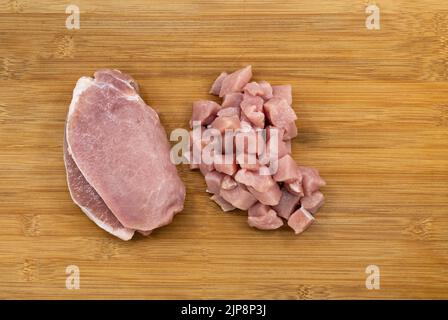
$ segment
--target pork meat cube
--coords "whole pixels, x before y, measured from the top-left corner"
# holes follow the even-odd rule
[[[220,195],[223,198],[232,205],[237,208],[243,210],[248,210],[251,206],[257,202],[257,200],[247,189],[244,185],[238,184],[235,188],[228,190],[221,188]]]
[[[242,109],[244,113],[245,119],[249,120],[256,128],[264,128],[265,124],[265,115],[262,111],[258,111],[256,110],[256,106],[252,105],[248,106],[243,109]]]
[[[287,101],[288,105],[291,105],[292,103],[292,90],[290,85],[280,85],[276,86],[272,86],[272,90],[273,94],[274,97],[283,98]]]
[[[251,82],[246,85],[243,89],[246,94],[249,94],[253,96],[259,96],[263,98],[264,100],[268,100],[272,98],[273,97],[273,93],[271,85],[267,82],[266,81],[262,81],[259,83],[255,82]]]
[[[235,115],[227,117],[228,116],[222,116],[218,117],[211,123],[211,127],[216,129],[223,133],[227,130],[235,130],[239,128],[240,128],[240,120],[238,116],[236,115]]]
[[[263,105],[264,101],[261,97],[257,96],[253,96],[246,93],[243,98],[241,105],[242,114],[244,115],[244,119],[249,121],[252,125],[258,128],[264,128],[265,122],[265,115],[263,112]]]
[[[291,193],[300,197],[304,197],[304,193],[302,183],[302,178],[299,168],[298,170],[298,175],[300,176],[298,179],[287,181],[284,183],[285,188]]]
[[[259,84],[257,82],[253,81],[245,85],[245,86],[243,89],[244,93],[249,94],[253,96],[262,96],[264,92],[263,91],[263,90]]]
[[[216,171],[226,174],[231,176],[237,172],[238,168],[235,157],[232,157],[232,161],[228,160],[229,156],[224,155],[220,154],[216,154],[214,157],[214,162],[213,164]]]
[[[240,107],[230,107],[226,108],[222,108],[222,109],[218,111],[217,116],[220,117],[230,117],[235,116],[240,117],[241,113],[241,111]]]
[[[257,131],[251,128],[249,129],[244,129],[240,130],[235,133],[235,149],[238,154],[240,153],[257,154],[259,155],[264,153],[265,147],[265,142],[262,135],[262,131]]]
[[[266,140],[267,142],[270,138],[271,140],[271,136],[275,136],[280,140],[287,140],[285,139],[284,138],[285,130],[284,128],[280,128],[270,125],[266,127]]]
[[[199,121],[202,126],[208,125],[208,124],[212,123],[221,107],[220,105],[213,101],[205,100],[201,100],[193,102],[193,107],[192,116],[190,122],[190,128],[193,128],[193,121]]]
[[[261,168],[259,171],[252,171],[245,169],[239,169],[235,176],[235,180],[240,183],[252,188],[261,193],[269,191],[276,182],[272,178],[272,176],[268,175],[262,175],[258,172],[262,170]]]
[[[294,120],[294,122],[287,124],[286,128],[281,128],[270,125],[266,127],[266,139],[269,140],[271,135],[272,134],[270,133],[275,131],[278,136],[278,139],[284,141],[288,143],[292,143],[291,142],[290,140],[296,136],[297,136],[297,129]]]
[[[238,185],[238,184],[231,176],[227,175],[225,175],[221,183],[221,188],[225,190],[231,190],[237,187]]]
[[[219,95],[219,97],[223,97],[227,94],[234,92],[241,92],[246,84],[249,82],[252,77],[252,69],[250,65],[243,68],[232,73],[225,77],[222,83]]]
[[[324,203],[324,195],[319,191],[315,191],[315,192],[311,194],[300,199],[300,204],[301,202],[302,207],[309,211],[310,213],[315,214],[320,208]]]
[[[304,193],[302,183],[303,178],[301,172],[301,171],[297,165],[297,178],[290,180],[285,181],[284,183],[284,187],[291,193],[298,196],[303,197]]]
[[[288,101],[283,98],[274,97],[268,101],[264,104],[264,110],[267,117],[271,124],[277,127],[282,128],[286,128],[289,124],[297,119],[297,117],[294,111],[287,102]]]
[[[299,234],[306,230],[314,221],[314,217],[307,210],[303,208],[301,208],[297,210],[289,217],[288,221],[288,225],[294,230],[295,234]]]
[[[326,185],[326,184],[325,180],[321,178],[317,169],[311,167],[299,166],[299,169],[303,178],[302,179],[302,185],[304,190],[305,196],[310,195],[316,191],[317,191],[322,187]]]
[[[219,205],[224,212],[232,211],[236,208],[228,202],[223,198],[220,196],[216,194],[214,194],[210,199],[212,200]]]
[[[190,147],[190,151],[193,151],[194,148],[198,148],[196,149],[200,151],[210,142],[206,140],[208,139],[203,139],[203,137],[202,133],[204,132],[205,128],[206,127],[202,127],[196,132],[195,130],[191,130],[189,133],[190,135],[189,139]]]
[[[254,188],[249,186],[247,188],[252,195],[259,201],[263,204],[271,206],[274,206],[279,204],[282,193],[277,183],[274,183],[274,184],[270,186],[268,190],[265,192],[260,192],[255,189]]]
[[[256,154],[240,153],[239,152],[236,156],[236,161],[239,165],[241,168],[254,171],[259,170],[260,166],[260,164],[257,158]]]
[[[292,157],[290,157],[292,156],[288,154],[278,160],[278,166],[277,171],[274,175],[274,180],[280,182],[288,181],[292,181],[300,178],[298,168],[296,163]]]
[[[286,155],[291,153],[291,151],[286,142],[282,140],[282,136],[280,135],[277,136],[277,139],[275,139],[275,135],[272,135],[272,138],[269,139],[266,144],[266,156],[269,156],[269,159],[276,160],[278,160],[282,158]]]
[[[290,216],[295,210],[300,201],[300,196],[292,194],[285,188],[282,188],[282,195],[279,204],[273,207],[273,209],[277,212],[278,216],[279,216],[285,219],[289,219]]]
[[[294,138],[298,135],[298,132],[297,127],[295,121],[290,121],[284,128],[285,132],[282,140],[289,141]]]
[[[222,108],[236,107],[239,108],[241,103],[243,99],[243,94],[239,92],[234,92],[225,95],[222,102]]]
[[[266,215],[271,209],[270,207],[259,202],[256,202],[248,211],[248,215],[254,217],[258,216],[258,217]]]
[[[283,226],[283,222],[281,218],[277,216],[276,212],[269,207],[260,203],[257,203],[251,207],[248,212],[248,222],[249,226],[262,230],[274,230],[279,228]]]
[[[255,111],[259,111],[261,112],[263,111],[263,107],[264,101],[261,97],[257,96],[253,96],[249,94],[245,93],[243,96],[243,101],[242,99],[241,105],[240,103],[243,112],[246,107],[255,106]]]
[[[207,192],[215,194],[219,194],[219,192],[221,188],[221,184],[224,177],[224,174],[220,172],[216,171],[210,171],[212,172],[208,172],[205,176],[205,179],[207,187]]]
[[[210,94],[218,96],[220,93],[221,88],[224,80],[228,75],[226,72],[222,72],[216,79],[213,84],[209,92]]]
[[[271,85],[266,81],[261,81],[260,80],[259,85],[264,93],[261,95],[263,99],[268,100],[272,98],[273,96],[273,89]]]

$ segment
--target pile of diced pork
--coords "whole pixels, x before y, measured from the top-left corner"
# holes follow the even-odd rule
[[[279,228],[284,225],[284,219],[297,235],[308,228],[314,221],[314,215],[324,203],[324,195],[318,190],[326,184],[316,169],[297,165],[291,156],[291,139],[297,136],[296,115],[291,106],[292,100],[291,85],[271,86],[267,81],[251,82],[252,74],[251,65],[230,74],[222,72],[212,85],[210,93],[223,99],[221,104],[207,100],[194,101],[190,126],[197,124],[204,131],[208,128],[218,129],[221,134],[232,129],[237,137],[240,133],[246,134],[264,130],[263,139],[256,138],[256,147],[232,148],[235,153],[231,164],[221,160],[225,157],[226,149],[220,154],[214,154],[214,163],[192,162],[190,156],[190,165],[192,169],[199,169],[205,177],[208,192],[214,194],[211,198],[225,211],[230,211],[235,209],[248,210],[248,225],[263,230],[271,230]],[[191,146],[199,146],[201,153],[211,140],[191,133]],[[276,168],[274,173],[267,168],[268,159],[270,164],[274,163]],[[252,153],[254,153],[255,162],[246,161]],[[275,142],[275,149],[268,148]]]

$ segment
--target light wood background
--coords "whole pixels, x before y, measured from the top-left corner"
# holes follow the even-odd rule
[[[380,0],[375,3],[381,8],[381,31],[370,31],[365,28],[365,1],[353,0],[248,1],[82,0],[72,1],[81,8],[81,30],[67,30],[65,8],[71,1],[42,0],[38,1],[0,1],[0,298],[255,298],[292,299],[325,298],[448,298],[448,2],[444,0]],[[256,80],[264,79],[276,84],[291,83],[294,91],[293,106],[298,115],[299,137],[293,142],[293,154],[299,163],[318,167],[329,184],[324,190],[327,200],[314,225],[304,234],[296,236],[287,228],[272,232],[260,232],[247,227],[244,214],[224,214],[209,200],[201,174],[180,166],[179,171],[188,188],[185,209],[172,224],[145,238],[140,236],[129,242],[120,241],[95,226],[71,201],[66,185],[62,151],[64,121],[75,80],[100,68],[117,68],[132,75],[140,83],[143,99],[158,111],[167,130],[187,126],[193,100],[205,98],[212,81],[223,70],[230,71],[248,64],[253,64]],[[378,264],[381,274],[381,290],[366,290],[365,267]],[[81,290],[65,289],[66,266],[78,265],[81,272]]]

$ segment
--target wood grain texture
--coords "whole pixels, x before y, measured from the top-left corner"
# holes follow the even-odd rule
[[[128,0],[74,1],[81,8],[81,30],[66,30],[65,25],[67,1],[45,0],[0,0],[0,226],[0,298],[284,298],[289,299],[392,298],[448,298],[448,2],[443,0],[379,0],[375,3],[381,8],[381,31],[367,31],[364,25],[366,1],[352,0],[230,1]],[[178,168],[187,187],[185,209],[172,224],[145,238],[140,236],[129,242],[120,241],[99,229],[72,203],[66,186],[62,150],[64,120],[76,79],[103,67],[117,68],[132,75],[140,83],[143,99],[158,111],[167,131],[187,126],[193,100],[209,97],[207,91],[215,76],[222,70],[232,70],[251,63],[257,80],[265,79],[275,84],[291,83],[294,93],[293,106],[298,115],[299,137],[293,141],[293,155],[301,164],[317,166],[328,183],[324,190],[327,200],[314,225],[305,233],[297,237],[288,229],[271,232],[259,232],[247,227],[244,214],[224,214],[208,199],[203,178],[185,167]],[[365,267],[372,264],[379,265],[381,272],[381,290],[365,289]],[[81,268],[81,290],[65,289],[65,267],[73,264]]]

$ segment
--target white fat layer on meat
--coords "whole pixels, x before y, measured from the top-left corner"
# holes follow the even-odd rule
[[[66,141],[67,143],[67,149],[69,153],[72,157],[79,170],[89,184],[93,187],[91,183],[88,179],[85,174],[78,165],[75,155],[72,153],[70,143],[68,137],[68,130],[70,119],[76,108],[78,100],[82,93],[92,86],[95,85],[99,87],[109,86],[114,89],[117,90],[115,87],[107,83],[98,83],[92,78],[83,76],[78,80],[76,85],[73,91],[73,96],[69,108],[67,119],[67,124],[65,129],[67,137]],[[131,239],[135,231],[135,230],[127,228],[123,225],[125,229],[119,230],[114,229],[110,226],[98,219],[90,212],[84,207],[82,207],[78,202],[74,201],[89,218],[93,221],[100,227],[110,233],[120,238],[120,239],[127,240]],[[136,100],[141,99],[136,92],[129,100]],[[123,224],[118,217],[116,217],[119,222]],[[70,188],[69,189],[71,196],[72,194]],[[67,178],[67,184],[68,182],[68,176]],[[74,199],[73,195],[71,199]],[[136,98],[133,96],[137,96]]]
[[[128,100],[139,101],[141,99],[139,95],[137,94],[133,94],[135,95],[129,95],[125,98]]]
[[[130,88],[134,90],[136,89],[129,83],[130,82],[120,78],[115,78],[115,79],[120,81],[124,83]],[[122,74],[122,72],[120,70],[115,69],[113,70],[119,73]]]
[[[97,83],[99,82],[93,82],[92,85],[94,85],[101,89],[102,89],[107,87],[111,89],[119,92],[122,93],[119,89],[118,89],[112,84],[103,82]],[[134,101],[138,101],[142,99],[141,98],[138,93],[135,92],[135,88],[131,87],[134,91],[134,93],[132,94],[122,94],[125,95],[126,100]],[[117,80],[124,81],[120,79],[119,79]],[[128,84],[130,83],[125,82]]]
[[[115,236],[125,241],[130,240],[133,236],[135,232],[135,230],[130,229],[126,228],[120,229],[114,229],[109,225],[98,219],[86,208],[78,205],[81,209],[87,216],[90,219],[101,228]]]
[[[69,117],[74,112],[77,101],[78,102],[80,95],[92,85],[94,84],[94,79],[89,77],[81,77],[77,82],[77,83],[73,91],[72,101],[71,102],[69,108]]]

